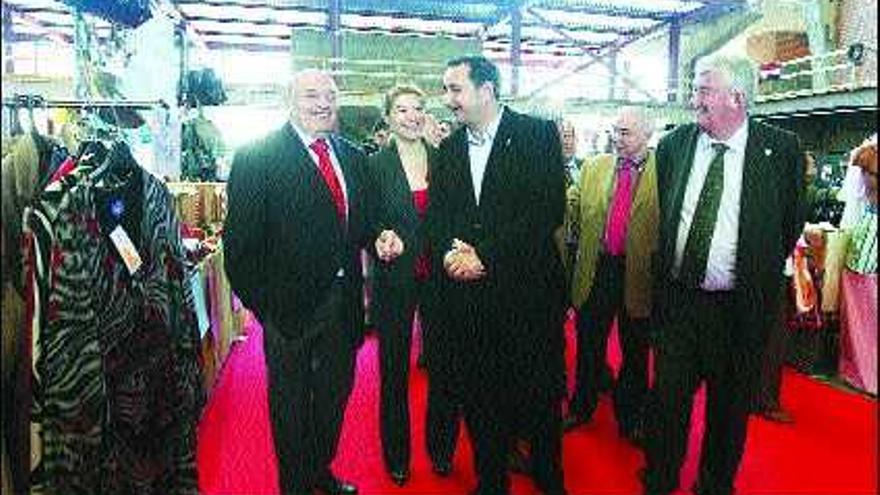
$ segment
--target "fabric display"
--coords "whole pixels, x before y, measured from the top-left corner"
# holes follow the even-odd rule
[[[62,2],[73,7],[95,15],[105,20],[132,28],[138,27],[152,17],[149,0],[62,0]]]
[[[221,134],[215,125],[200,113],[197,117],[183,121],[181,133],[181,179],[188,181],[217,181],[218,160],[222,158],[225,151],[225,146]]]
[[[217,182],[196,183],[190,182],[171,182],[167,184],[174,197],[177,214],[181,221],[188,226],[204,228],[213,227],[219,229],[225,218],[227,204],[225,183]]]
[[[52,157],[44,166],[33,133],[22,136],[3,161],[4,333],[7,329],[7,285],[15,287],[26,311],[13,324],[18,342],[7,346],[4,334],[4,369],[8,347],[16,348],[14,381],[26,384],[7,389],[4,371],[4,390],[15,390],[14,404],[32,404],[32,409],[15,407],[39,434],[29,447],[10,449],[33,458],[33,471],[19,488],[30,484],[31,493],[60,493],[149,494],[198,493],[195,458],[196,427],[205,396],[201,378],[200,346],[192,295],[187,280],[192,268],[186,261],[172,197],[163,183],[137,165],[125,143],[88,142],[54,166]],[[22,263],[18,270],[7,272],[6,265],[16,258]],[[47,156],[63,156],[60,146]],[[21,442],[18,426],[11,436]],[[22,460],[12,459],[13,472]]]
[[[182,106],[210,106],[221,105],[227,101],[227,96],[221,80],[211,68],[197,69],[188,71],[182,82],[182,87],[180,92],[179,103]]]

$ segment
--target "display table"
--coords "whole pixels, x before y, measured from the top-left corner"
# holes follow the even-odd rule
[[[859,274],[844,269],[841,277],[840,318],[840,354],[838,370],[842,378],[854,387],[873,394],[877,393],[878,372],[877,367],[877,309],[878,295],[877,274]]]

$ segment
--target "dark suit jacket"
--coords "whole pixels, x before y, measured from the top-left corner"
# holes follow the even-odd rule
[[[554,241],[554,231],[562,225],[565,208],[564,175],[559,138],[555,124],[504,109],[485,172],[479,206],[474,198],[466,131],[463,127],[441,143],[429,188],[431,201],[428,214],[429,234],[440,299],[450,322],[450,345],[455,346],[464,381],[476,393],[510,390],[506,385],[559,396],[564,392],[563,333],[562,329],[566,292],[562,262]],[[486,268],[487,275],[477,282],[454,282],[443,270],[441,261],[455,237],[473,245]]]
[[[786,258],[793,248],[803,226],[804,157],[796,135],[751,119],[749,127],[743,175],[737,254],[735,269],[738,326],[742,331],[739,342],[740,348],[751,352],[744,356],[746,369],[753,372],[757,364],[753,359],[762,352],[767,336],[768,320],[773,318],[782,296],[781,275]],[[660,270],[656,279],[661,285],[658,293],[662,310],[663,290],[668,288],[683,200],[700,130],[694,123],[677,128],[659,142],[656,154],[660,213],[660,258],[655,266]]]
[[[419,217],[413,202],[412,193],[403,168],[395,141],[368,158],[368,173],[371,185],[370,200],[374,227],[372,232],[374,240],[376,234],[386,229],[394,230],[405,244],[404,254],[388,264],[379,260],[375,261],[374,288],[376,299],[394,298],[395,293],[403,291],[409,292],[415,289],[414,266],[417,256],[423,252],[427,243],[422,220]],[[431,146],[426,144],[429,171],[436,158],[436,152]],[[374,253],[374,246],[372,242],[368,249]]]
[[[226,270],[233,290],[263,323],[271,323],[292,339],[300,337],[309,329],[303,327],[326,296],[339,268],[345,269],[346,329],[351,331],[353,342],[359,340],[362,317],[362,275],[358,252],[365,240],[366,215],[364,200],[364,179],[365,157],[355,146],[340,138],[332,137],[330,141],[343,172],[347,191],[349,213],[347,227],[339,222],[331,195],[313,160],[293,127],[289,123],[261,140],[243,147],[236,153],[228,184],[228,211],[223,234]]]

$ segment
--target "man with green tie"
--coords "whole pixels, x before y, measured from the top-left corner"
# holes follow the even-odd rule
[[[646,447],[646,467],[642,477],[646,494],[667,494],[675,491],[686,451],[693,396],[703,380],[707,387],[706,423],[695,495],[728,495],[734,493],[734,479],[743,454],[751,395],[756,391],[770,321],[776,314],[784,292],[779,273],[803,226],[804,155],[795,135],[749,118],[748,107],[755,88],[755,69],[747,59],[715,56],[697,62],[691,103],[696,115],[696,123],[680,126],[661,140],[656,153],[660,213],[659,242],[654,309],[657,323],[655,402]]]

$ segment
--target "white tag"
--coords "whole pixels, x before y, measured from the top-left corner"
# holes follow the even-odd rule
[[[208,312],[206,297],[200,271],[194,271],[190,277],[190,286],[193,298],[200,336],[203,339],[210,326],[210,320]]]
[[[110,234],[110,238],[126,265],[130,274],[134,274],[142,265],[142,261],[133,243],[128,235],[120,224]]]

